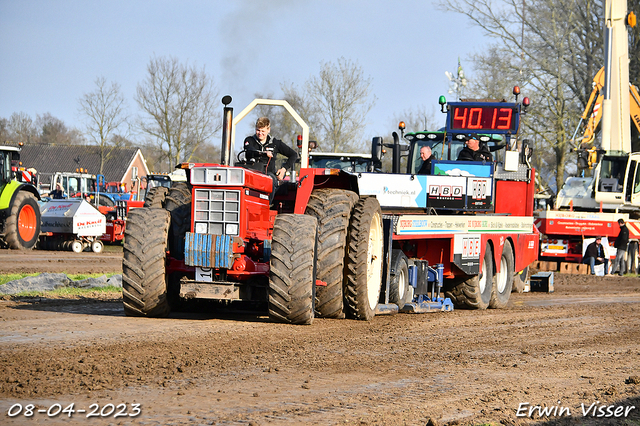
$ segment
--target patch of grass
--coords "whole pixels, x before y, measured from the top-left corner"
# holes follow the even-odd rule
[[[30,297],[28,298],[37,297],[57,297],[80,296],[87,296],[94,293],[122,293],[122,288],[114,286],[104,286],[106,287],[83,288],[65,287],[48,291],[32,291],[17,293],[9,296],[15,298]]]
[[[6,284],[8,282],[21,279],[30,276],[37,276],[41,273],[17,273],[15,274],[0,274],[0,285]],[[67,275],[70,279],[74,281],[83,280],[89,278],[96,278],[105,275],[109,278],[114,275],[117,275],[117,273],[113,273],[101,274],[97,273],[95,274],[75,274]]]
[[[19,274],[0,274],[0,285],[6,284],[8,282],[24,278],[28,276],[35,276],[40,274],[38,274],[17,273]]]
[[[115,275],[119,275],[118,273],[112,272],[114,273],[99,274],[101,273],[91,274],[77,274],[67,275],[70,279],[74,281],[83,280],[89,278],[96,278],[105,275],[109,278]]]

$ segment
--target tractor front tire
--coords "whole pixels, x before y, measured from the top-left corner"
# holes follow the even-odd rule
[[[488,308],[491,299],[493,284],[493,258],[491,246],[488,243],[486,246],[480,275],[470,277],[454,285],[445,292],[446,297],[450,298],[456,308],[484,310]]]
[[[351,211],[358,197],[354,192],[340,189],[320,189],[312,192],[306,209],[305,214],[317,218],[318,226],[317,279],[324,282],[327,286],[318,286],[316,292],[316,315],[320,317],[335,318],[344,316],[343,305],[343,294],[347,232]]]
[[[35,246],[39,238],[41,221],[40,210],[36,198],[32,193],[25,191],[19,191],[16,195],[8,216],[5,222],[5,241],[10,249],[29,250]]]
[[[347,269],[347,279],[345,295],[346,313],[348,317],[356,319],[370,321],[375,315],[375,310],[379,300],[381,288],[383,255],[383,239],[382,217],[379,203],[375,197],[367,197],[359,200],[354,207],[350,224],[348,236]]]
[[[306,215],[280,214],[276,216],[273,229],[271,247],[268,306],[270,318],[275,321],[296,324],[311,324],[314,317],[316,274],[317,222],[316,218]]]
[[[130,316],[165,317],[171,312],[167,296],[167,288],[165,276],[165,265],[166,251],[170,219],[170,213],[163,209],[149,208],[147,209],[131,209],[128,216],[123,251],[123,300],[125,315]]]

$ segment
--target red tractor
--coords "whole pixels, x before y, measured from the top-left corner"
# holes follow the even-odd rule
[[[310,324],[315,316],[371,318],[378,304],[383,252],[381,210],[375,197],[359,198],[354,188],[356,177],[338,170],[308,168],[308,156],[303,156],[300,176],[282,182],[271,202],[272,177],[250,169],[240,160],[235,167],[230,165],[230,149],[234,125],[258,104],[279,105],[287,109],[303,129],[303,153],[308,152],[308,126],[285,101],[255,100],[232,122],[232,108],[224,106],[223,150],[221,164],[183,164],[189,181],[175,183],[162,199],[154,199],[154,207],[130,210],[125,236],[123,268],[123,294],[125,314],[142,316],[165,316],[185,299],[198,298],[232,301],[267,302],[269,314],[273,319],[298,324]],[[346,281],[346,295],[343,299],[343,285]]]
[[[157,193],[147,207],[130,210],[125,235],[123,267],[123,302],[126,315],[155,317],[165,316],[191,299],[207,299],[228,302],[255,302],[266,306],[272,320],[298,324],[310,324],[315,316],[369,320],[381,313],[451,310],[455,305],[476,309],[505,307],[515,280],[527,275],[522,273],[536,257],[538,235],[533,226],[532,208],[535,171],[510,150],[508,171],[501,163],[465,164],[443,161],[435,162],[434,170],[463,168],[463,176],[402,174],[394,164],[394,174],[349,172],[334,168],[309,168],[308,127],[286,101],[255,100],[234,119],[229,97],[224,98],[222,158],[220,164],[182,164],[188,181],[176,183],[166,192]],[[236,124],[258,104],[283,106],[302,127],[301,169],[275,187],[270,176],[251,169],[250,156],[239,154],[235,165],[231,165],[231,148]],[[505,133],[508,142],[511,135],[517,133],[520,104],[479,105],[464,104],[464,108],[474,107],[474,114],[514,114],[507,130],[488,128],[487,133]],[[431,194],[435,187],[457,188],[451,196]],[[378,160],[382,138],[374,138],[372,154]],[[454,104],[447,111],[448,118],[461,107]],[[449,150],[458,143],[450,138],[445,142]],[[394,152],[401,150],[394,134]]]

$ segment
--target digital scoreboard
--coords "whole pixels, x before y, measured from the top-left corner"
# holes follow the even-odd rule
[[[449,103],[449,111],[448,130],[457,133],[506,133],[513,134],[517,133],[519,121],[519,105],[507,103],[476,103],[465,102],[461,103]]]

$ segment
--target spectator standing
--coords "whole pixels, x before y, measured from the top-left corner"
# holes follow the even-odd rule
[[[626,269],[627,264],[626,260],[626,256],[629,240],[629,231],[623,219],[619,219],[618,224],[620,228],[619,233],[615,241],[614,246],[616,249],[616,257],[614,260],[612,267],[612,274],[617,270],[619,276],[623,275]]]

